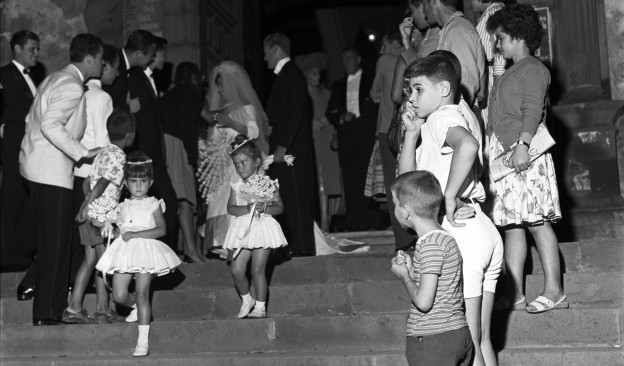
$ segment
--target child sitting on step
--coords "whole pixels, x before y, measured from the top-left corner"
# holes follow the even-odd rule
[[[279,223],[271,216],[281,214],[283,210],[282,200],[279,194],[277,180],[273,181],[261,170],[262,162],[261,153],[257,146],[250,139],[243,135],[238,135],[232,143],[232,149],[231,156],[237,173],[242,180],[232,184],[227,210],[230,215],[235,216],[226,234],[223,247],[235,251],[231,265],[231,272],[237,292],[242,298],[242,305],[238,314],[238,318],[266,318],[266,301],[268,289],[265,268],[272,249],[288,245]],[[256,299],[252,297],[246,271],[249,261],[253,262],[251,267]]]
[[[391,186],[396,218],[403,227],[414,229],[418,236],[413,259],[400,250],[392,260],[391,272],[402,281],[411,300],[411,306],[407,324],[406,357],[409,365],[466,366],[471,364],[474,349],[463,308],[462,273],[462,257],[456,242],[452,235],[442,228],[438,221],[438,213],[443,197],[440,184],[433,174],[427,171],[413,171],[400,175]]]
[[[150,285],[153,277],[167,274],[181,264],[180,258],[166,244],[156,239],[166,235],[166,226],[163,214],[165,206],[163,201],[147,195],[153,181],[153,172],[152,161],[143,152],[134,152],[129,155],[125,168],[124,182],[130,193],[130,198],[119,204],[119,211],[117,222],[121,234],[106,250],[95,267],[105,274],[113,274],[113,298],[116,303],[133,308],[125,322],[138,322],[139,333],[136,347],[133,354],[134,357],[147,356],[149,352],[149,344],[148,340],[151,320],[151,306],[149,300]],[[128,287],[133,277],[135,281],[135,293],[128,293]]]

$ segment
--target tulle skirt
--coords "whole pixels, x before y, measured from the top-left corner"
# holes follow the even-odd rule
[[[251,214],[237,217],[231,220],[230,226],[225,237],[223,248],[236,250],[240,247],[248,249],[259,249],[257,248],[267,249],[278,248],[287,245],[287,241],[278,222],[272,216],[268,215],[262,214],[260,218],[255,217],[250,227]]]
[[[179,258],[173,250],[163,242],[153,239],[134,238],[126,242],[121,237],[117,237],[106,250],[97,264],[96,269],[108,274],[117,273],[149,273],[161,276],[172,271],[182,263]]]

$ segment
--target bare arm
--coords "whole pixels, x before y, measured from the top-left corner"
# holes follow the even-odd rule
[[[160,238],[166,234],[166,225],[162,209],[161,210],[160,204],[157,209],[152,213],[154,220],[155,224],[154,228],[138,231],[129,231],[122,234],[122,237],[125,242],[133,238],[154,239]]]
[[[242,206],[236,204],[236,197],[234,189],[231,189],[230,194],[228,201],[227,211],[229,215],[236,216],[242,216],[248,214],[251,210],[251,206],[250,205],[246,205]]]
[[[459,227],[465,224],[459,224],[454,221],[455,212],[458,206],[457,201],[461,192],[459,192],[467,177],[473,167],[479,147],[478,141],[471,135],[469,131],[462,127],[458,126],[449,129],[446,136],[446,142],[453,150],[453,155],[446,188],[444,194],[446,210],[446,216],[450,224]]]
[[[438,283],[438,275],[436,274],[424,273],[420,275],[420,286],[417,286],[415,281],[410,278],[408,267],[405,263],[400,263],[395,256],[392,261],[392,266],[391,270],[395,276],[401,280],[412,302],[420,312],[426,313],[431,310],[434,301]]]
[[[83,222],[87,219],[88,209],[89,204],[90,204],[102,195],[110,183],[111,182],[104,178],[99,178],[94,187],[90,192],[86,193],[85,199],[81,205],[78,215],[76,217],[76,222]],[[88,182],[87,178],[84,182]]]
[[[416,151],[418,138],[420,137],[421,131],[421,127],[425,120],[418,118],[413,109],[408,107],[402,116],[402,122],[406,129],[404,141],[398,162],[399,174],[416,170],[417,169],[416,162]]]
[[[406,69],[406,64],[402,57],[398,57],[395,68],[393,81],[391,93],[392,100],[397,104],[401,104],[403,101],[403,94],[402,96],[403,85],[404,73]]]

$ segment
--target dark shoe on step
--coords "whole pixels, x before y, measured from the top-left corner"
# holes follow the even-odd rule
[[[37,319],[33,320],[33,326],[37,326],[60,325],[65,323],[62,321],[62,317],[53,317],[55,318]]]
[[[88,315],[86,309],[83,309],[79,312],[75,313],[70,311],[67,308],[63,311],[62,320],[64,323],[73,324],[92,324],[96,321]]]
[[[21,301],[30,300],[34,297],[35,291],[35,286],[27,286],[19,284],[17,288],[17,300]]]

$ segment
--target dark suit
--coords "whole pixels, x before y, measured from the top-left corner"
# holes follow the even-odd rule
[[[165,200],[166,208],[164,215],[167,227],[167,232],[163,240],[167,244],[176,250],[178,234],[176,224],[177,214],[177,198],[169,176],[166,169],[166,162],[164,146],[163,123],[163,117],[160,106],[160,102],[146,74],[141,68],[134,67],[129,70],[127,85],[131,98],[139,98],[141,108],[134,116],[136,120],[136,135],[134,143],[129,151],[138,150],[144,152],[153,160],[154,182],[149,192],[149,195]]]
[[[2,181],[0,187],[0,231],[1,265],[26,265],[31,262],[35,247],[36,238],[30,226],[32,222],[32,211],[28,204],[26,186],[19,170],[19,155],[21,143],[25,132],[25,118],[32,104],[34,97],[22,73],[14,63],[11,62],[0,69],[0,82],[3,88],[1,103],[0,125],[4,124],[4,136],[0,143],[1,149]]]
[[[129,111],[129,108],[126,102],[126,99],[128,91],[128,85],[129,71],[126,64],[122,49],[118,53],[119,58],[118,77],[114,81],[112,85],[103,85],[102,89],[108,93],[112,97],[114,107],[122,108],[124,110]]]
[[[270,154],[273,154],[278,146],[286,147],[286,154],[292,154],[295,158],[294,166],[288,166],[284,163],[272,164],[268,172],[271,177],[279,179],[280,191],[284,206],[284,213],[276,217],[281,225],[289,244],[289,250],[296,255],[313,255],[315,251],[313,224],[318,200],[316,186],[316,172],[311,127],[312,107],[308,92],[306,79],[302,72],[293,61],[289,61],[282,68],[274,84],[266,107],[266,111],[269,122],[273,129],[270,138]]]
[[[359,107],[360,117],[340,123],[340,116],[347,111],[347,77],[338,81],[333,85],[331,98],[329,102],[327,117],[330,122],[336,126],[338,137],[338,147],[339,159],[342,172],[346,207],[346,226],[348,230],[365,230],[373,228],[378,229],[381,223],[381,213],[371,208],[372,201],[364,195],[365,185],[368,167],[375,140],[378,110],[378,106],[369,95],[375,75],[363,69],[359,90]]]

